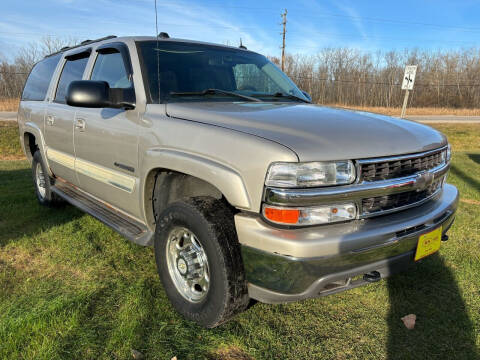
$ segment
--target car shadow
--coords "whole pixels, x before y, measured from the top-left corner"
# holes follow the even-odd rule
[[[1,248],[21,237],[34,235],[53,227],[70,221],[83,215],[82,213],[73,207],[66,205],[59,208],[49,208],[39,205],[35,193],[32,179],[31,170],[27,162],[2,162],[0,170],[0,248]]]
[[[473,153],[470,153],[466,155],[470,158],[470,159],[478,164],[480,164],[480,154],[476,153],[477,154]]]
[[[388,319],[389,330],[387,348],[388,359],[411,359],[452,358],[456,356],[463,359],[471,359],[478,358],[479,354],[476,348],[475,328],[469,316],[459,288],[454,275],[439,253],[423,260],[407,272],[393,276],[387,279],[390,304]],[[410,314],[416,314],[416,321],[414,329],[408,330],[400,318]]]
[[[452,165],[450,169],[450,172],[456,176],[460,178],[466,183],[472,187],[476,191],[480,192],[480,179],[476,179],[467,174],[456,166]],[[480,165],[480,154],[469,154],[468,156],[474,161],[478,162]]]

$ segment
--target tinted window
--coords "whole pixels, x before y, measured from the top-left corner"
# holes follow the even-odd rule
[[[176,42],[170,41],[157,43],[153,41],[143,41],[138,43],[143,66],[144,77],[147,81],[151,99],[154,102],[163,101],[221,101],[227,100],[232,101],[232,97],[226,97],[220,94],[208,97],[184,94],[188,93],[197,93],[213,88],[274,101],[276,93],[295,96],[306,100],[305,96],[288,77],[265,57],[256,53],[239,49],[203,44]],[[158,83],[160,78],[160,87]]]
[[[115,52],[113,53],[99,53],[97,57],[91,77],[91,80],[100,80],[108,82],[111,88],[128,88],[132,85],[129,79],[124,63],[121,53]]]
[[[57,55],[46,58],[35,65],[32,70],[26,82],[23,92],[22,96],[22,100],[41,101],[45,99],[51,78],[60,59],[61,55]]]
[[[77,80],[81,80],[88,60],[88,55],[85,55],[85,57],[69,60],[67,60],[63,68],[62,73],[59,80],[55,97],[55,102],[65,103],[65,98],[68,86],[71,81]]]

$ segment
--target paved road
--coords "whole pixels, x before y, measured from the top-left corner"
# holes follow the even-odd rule
[[[480,116],[463,116],[441,115],[428,115],[426,116],[407,116],[407,119],[417,121],[423,123],[480,123]],[[17,116],[16,112],[0,112],[0,121],[16,121]]]
[[[0,112],[0,121],[16,121],[17,119],[17,113],[15,112]]]
[[[407,116],[407,119],[417,121],[423,123],[480,123],[480,116],[465,116],[443,115],[427,115],[425,116]]]

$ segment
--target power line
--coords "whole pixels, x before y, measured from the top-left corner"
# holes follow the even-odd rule
[[[340,79],[320,78],[305,76],[293,75],[288,76],[293,79],[297,79],[317,81],[323,81],[343,83],[350,84],[366,84],[379,85],[396,86],[400,86],[402,83],[393,83],[383,82],[369,81],[347,80]],[[480,83],[476,84],[424,84],[415,82],[415,87],[472,87],[476,87],[480,86]]]
[[[334,82],[341,83],[349,84],[374,85],[399,86],[402,84],[400,83],[395,83],[372,81],[363,81],[342,79],[320,78],[307,76],[295,75],[288,76],[293,79],[309,80],[314,81]],[[416,82],[414,87],[479,87],[480,83],[466,84],[424,84]],[[0,74],[5,75],[28,75],[28,72],[8,72],[0,71]]]
[[[480,32],[480,28],[472,27],[467,27],[456,25],[450,25],[434,23],[429,23],[414,21],[409,21],[377,17],[369,17],[357,16],[334,13],[328,13],[308,10],[308,15],[301,14],[302,18],[307,17],[313,18],[326,17],[344,18],[367,21],[374,22],[392,23],[406,25],[424,26],[440,28],[448,28],[465,31]],[[270,11],[277,11],[280,9],[273,7],[256,7],[229,5],[224,5],[224,0],[220,0],[217,2],[221,2],[221,8],[239,9],[261,11],[267,10]],[[162,6],[173,5],[179,7],[184,6],[177,3],[162,2]],[[291,10],[306,11],[305,7],[289,7]]]
[[[364,36],[358,33],[343,33],[321,32],[308,32],[309,35],[327,36],[331,39],[343,39],[345,38],[353,40],[358,40],[359,37],[364,41],[374,40],[387,41],[392,41],[412,44],[412,38],[387,37],[381,36]],[[427,39],[421,38],[414,41],[418,42],[439,43],[444,44],[446,43],[451,44],[455,44],[474,47],[479,46],[479,42],[474,41],[454,40],[447,40],[438,38],[436,39]],[[0,32],[1,33],[8,34],[12,36],[19,35],[19,37],[35,35],[38,36],[61,37],[65,35],[64,33],[60,35],[50,34],[28,33]],[[239,27],[217,26],[213,25],[209,27],[215,28],[230,29],[235,31],[239,31],[247,28]],[[316,49],[323,46],[323,44],[318,46],[290,46],[290,48],[295,48],[299,49],[306,48],[312,48]],[[290,30],[289,33],[292,35],[305,36],[305,34],[298,31],[294,31]],[[75,34],[75,35],[89,38],[88,37],[94,33],[88,35],[84,34]],[[201,25],[191,25],[192,28],[205,27]],[[185,24],[178,24],[178,26],[190,26]],[[177,24],[171,24],[171,26],[177,26]],[[165,24],[159,24],[163,26]]]

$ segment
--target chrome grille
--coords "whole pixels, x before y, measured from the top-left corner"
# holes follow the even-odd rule
[[[362,206],[362,212],[364,216],[370,216],[379,213],[385,213],[399,210],[403,207],[409,207],[426,200],[433,196],[442,186],[444,178],[443,177],[436,180],[429,186],[423,190],[419,191],[411,191],[375,197],[364,198],[361,202]]]
[[[409,176],[421,171],[429,170],[439,166],[445,163],[445,159],[446,153],[444,149],[440,149],[436,151],[421,155],[395,158],[375,161],[360,161],[360,181],[377,181]]]

